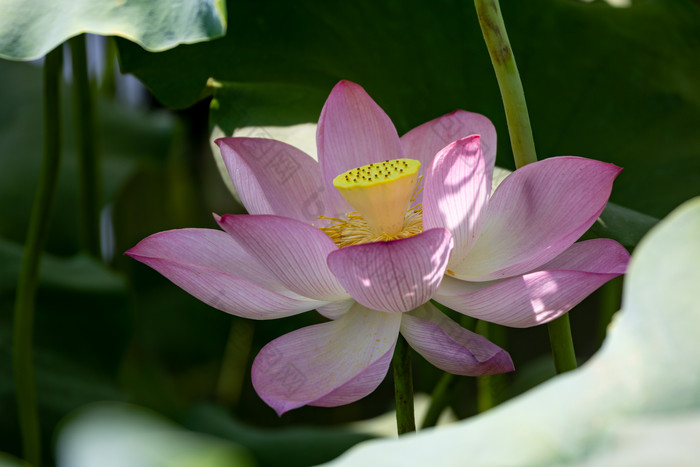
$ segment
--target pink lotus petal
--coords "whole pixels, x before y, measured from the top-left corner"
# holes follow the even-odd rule
[[[427,303],[421,307],[403,315],[400,332],[406,339],[410,346],[436,367],[453,374],[471,376],[481,376],[513,371],[514,367],[511,359],[508,353],[482,336],[465,329],[450,319],[431,304]]]
[[[444,278],[440,287],[433,298],[440,303],[464,314],[480,319],[512,327],[530,327],[548,322],[567,312],[604,283],[624,273],[630,256],[623,247],[615,241],[607,239],[595,239],[574,244],[563,253],[536,271],[520,276],[497,281],[485,282],[468,282],[448,277]]]
[[[481,151],[480,136],[473,135],[452,143],[437,153],[425,176],[423,207],[423,221],[425,229],[441,227],[448,229],[452,234],[455,244],[450,260],[449,267],[460,264],[478,238],[484,213],[487,207],[491,189],[491,167],[487,166]]]
[[[490,200],[483,222],[480,236],[461,264],[451,268],[459,278],[472,281],[484,281],[514,276],[530,271],[551,260],[572,245],[593,223],[602,211],[610,195],[613,181],[622,169],[615,165],[578,157],[555,157],[530,164],[514,172],[501,183]]]
[[[392,312],[403,312],[411,310],[428,301],[439,285],[446,268],[452,246],[452,237],[446,229],[431,229],[415,236],[403,239],[349,246],[333,252],[328,257],[328,265],[339,281],[355,300],[371,309]]]
[[[403,157],[402,147],[393,123],[385,113],[372,99],[361,86],[348,81],[341,81],[333,89],[322,110],[317,130],[317,143],[319,162],[326,187],[337,206],[345,206],[345,212],[354,211],[332,185],[333,178],[339,174],[351,169],[376,162]]]
[[[358,400],[372,392],[382,381],[388,369],[400,326],[401,315],[374,311],[356,304],[351,310],[335,321],[307,327],[282,336],[266,345],[256,357],[252,370],[253,385],[260,397],[280,415],[290,410],[306,405],[335,406],[349,403]]]
[[[303,296],[318,300],[333,301],[345,299],[349,297],[327,266],[326,259],[329,253],[336,251],[337,247],[329,237],[320,230],[304,222],[283,217],[267,215],[252,216],[248,215],[225,215],[218,221],[221,226],[276,278],[289,289]]]
[[[374,391],[384,378],[391,363],[394,351],[393,345],[387,352],[356,376],[350,380],[344,385],[327,394],[327,395],[315,401],[309,405],[324,407],[333,407],[350,403],[358,400]]]
[[[331,303],[327,305],[321,306],[316,309],[318,313],[327,318],[333,320],[337,319],[351,309],[356,303],[354,299],[350,298],[349,299],[337,301]]]
[[[481,136],[482,149],[486,162],[486,166],[490,173],[493,169],[496,157],[497,137],[495,128],[489,119],[482,115],[461,110],[457,110],[446,115],[436,118],[413,129],[400,138],[404,151],[405,157],[420,160],[425,170],[429,167],[435,155],[450,143],[474,134]]]
[[[151,267],[192,295],[211,306],[231,314],[252,319],[273,319],[297,314],[324,305],[329,302],[311,300],[289,291],[225,232],[206,229],[182,229],[157,233],[143,240],[125,254]]]
[[[282,142],[263,138],[221,138],[216,140],[232,181],[244,205],[250,214],[274,214],[318,225],[318,216],[335,216],[338,212],[326,195],[325,188],[318,163],[305,153],[294,147]]]

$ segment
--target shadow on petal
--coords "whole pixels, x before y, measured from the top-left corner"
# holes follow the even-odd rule
[[[432,364],[441,369],[453,374],[472,376],[481,376],[513,371],[513,363],[508,353],[482,336],[465,329],[450,319],[431,304],[427,303],[414,311],[404,314],[401,325],[401,333],[413,348]]]
[[[334,321],[303,328],[280,337],[267,344],[256,357],[252,370],[253,385],[261,398],[280,415],[290,410],[306,405],[335,406],[351,403],[364,397],[376,389],[386,375],[398,334],[401,318],[400,314],[378,312],[356,304],[352,309]]]

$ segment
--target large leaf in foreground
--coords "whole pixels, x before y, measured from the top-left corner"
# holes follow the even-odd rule
[[[635,252],[626,278],[622,309],[613,324],[603,348],[584,367],[561,376],[474,419],[400,439],[371,442],[361,445],[340,459],[335,465],[358,465],[377,463],[387,466],[420,465],[424,463],[451,465],[458,460],[465,460],[471,465],[579,465],[584,461],[597,465],[692,465],[700,454],[700,445],[686,440],[700,437],[700,348],[697,337],[700,332],[700,303],[695,292],[700,279],[700,199],[695,198],[676,210],[648,234]],[[653,454],[651,446],[657,447],[656,457],[641,457]]]
[[[1,0],[0,5],[0,58],[19,60],[32,60],[42,56],[69,38],[85,32],[113,36],[120,36],[135,42],[152,51],[162,51],[183,43],[192,43],[206,40],[224,35],[226,28],[226,14],[222,0],[204,0],[188,1],[156,0],[124,1],[102,0]]]

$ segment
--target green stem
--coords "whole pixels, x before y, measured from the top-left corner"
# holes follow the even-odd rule
[[[102,82],[100,86],[100,90],[101,94],[110,98],[110,99],[114,99],[116,92],[116,72],[115,65],[117,54],[115,39],[112,37],[105,37],[104,65],[105,65],[104,73]]]
[[[492,61],[503,100],[516,168],[538,161],[523,89],[500,9],[499,0],[475,0],[475,6],[484,38]],[[561,372],[576,368],[576,362],[568,315],[565,315],[548,324],[551,345],[557,371]]]
[[[452,389],[457,380],[456,376],[450,373],[443,373],[434,390],[431,396],[431,401],[427,412],[420,428],[423,429],[435,426],[440,416],[444,410],[449,404],[449,396]]]
[[[254,331],[254,325],[252,321],[239,318],[233,318],[222,362],[216,389],[216,398],[220,404],[231,411],[238,403],[245,375],[248,358],[251,348]]]
[[[503,101],[507,120],[515,163],[517,168],[536,161],[537,157],[523,89],[521,81],[502,17],[498,0],[475,0],[476,10],[481,28],[491,59],[496,75]]]
[[[62,69],[62,47],[58,47],[46,55],[44,67],[44,146],[43,164],[33,205],[15,299],[13,339],[13,364],[20,428],[22,436],[24,456],[29,463],[36,466],[41,464],[41,447],[33,359],[33,339],[34,303],[42,251],[47,239],[51,207],[57,182],[61,152],[60,127],[60,80]]]
[[[600,313],[600,317],[598,321],[598,346],[602,345],[607,333],[607,329],[613,318],[615,313],[621,308],[622,283],[622,277],[618,277],[601,286],[599,294],[601,300],[599,309]]]
[[[504,373],[481,376],[477,377],[477,409],[479,413],[484,412],[500,404],[504,400],[504,396],[508,383],[508,375]],[[494,323],[479,320],[475,328],[475,332],[487,338],[495,344],[503,348],[507,347],[507,336],[503,327]]]
[[[478,413],[484,412],[496,406],[497,404],[494,394],[493,386],[492,375],[484,375],[476,378],[477,388],[477,409]]]
[[[91,85],[88,76],[85,35],[79,35],[69,40],[70,45],[72,62],[77,154],[79,163],[80,191],[80,204],[83,241],[88,253],[95,257],[100,257],[100,249],[99,212],[101,203],[99,167],[96,139],[95,116]]]
[[[575,369],[577,366],[568,314],[564,314],[558,318],[548,323],[548,328],[550,341],[556,372],[559,374]]]
[[[405,340],[404,336],[399,335],[395,348],[392,364],[395,389],[396,411],[397,426],[399,435],[417,430],[415,424],[413,388],[410,348]]]
[[[479,413],[484,412],[497,405],[497,399],[495,393],[494,382],[495,384],[494,375],[477,376],[477,409]],[[490,332],[490,327],[488,322],[479,320],[477,323],[476,328],[477,333],[487,338],[491,339]]]

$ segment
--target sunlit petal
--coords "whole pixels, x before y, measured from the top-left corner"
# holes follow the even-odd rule
[[[405,157],[416,159],[420,161],[425,169],[430,166],[435,155],[446,146],[453,142],[471,135],[480,135],[483,154],[486,161],[486,167],[490,172],[493,168],[495,163],[497,148],[497,137],[495,128],[489,119],[482,115],[462,110],[457,110],[425,123],[411,130],[400,138]]]
[[[529,164],[515,171],[500,184],[490,200],[478,239],[461,264],[451,267],[458,278],[475,281],[484,281],[509,277],[525,273],[549,261],[572,245],[593,223],[602,211],[610,195],[613,181],[622,169],[612,164],[576,157],[556,157]]]
[[[565,313],[606,282],[624,273],[630,256],[623,247],[615,241],[607,239],[595,239],[574,244],[556,258],[535,271],[508,279],[485,282],[468,282],[448,277],[445,277],[434,297],[435,300],[457,311],[476,318],[512,327],[528,327],[549,322]]]
[[[355,300],[371,309],[393,312],[404,312],[415,308],[429,300],[442,279],[452,247],[452,237],[446,229],[433,229],[409,238],[385,242],[380,242],[351,246],[335,251],[328,256],[328,265],[339,281]]]
[[[455,246],[450,260],[449,267],[460,264],[478,238],[481,228],[483,214],[486,209],[491,189],[491,172],[487,166],[481,150],[480,136],[474,135],[449,144],[435,156],[425,178],[423,206],[423,221],[425,229],[441,227],[448,229],[453,235]]]

